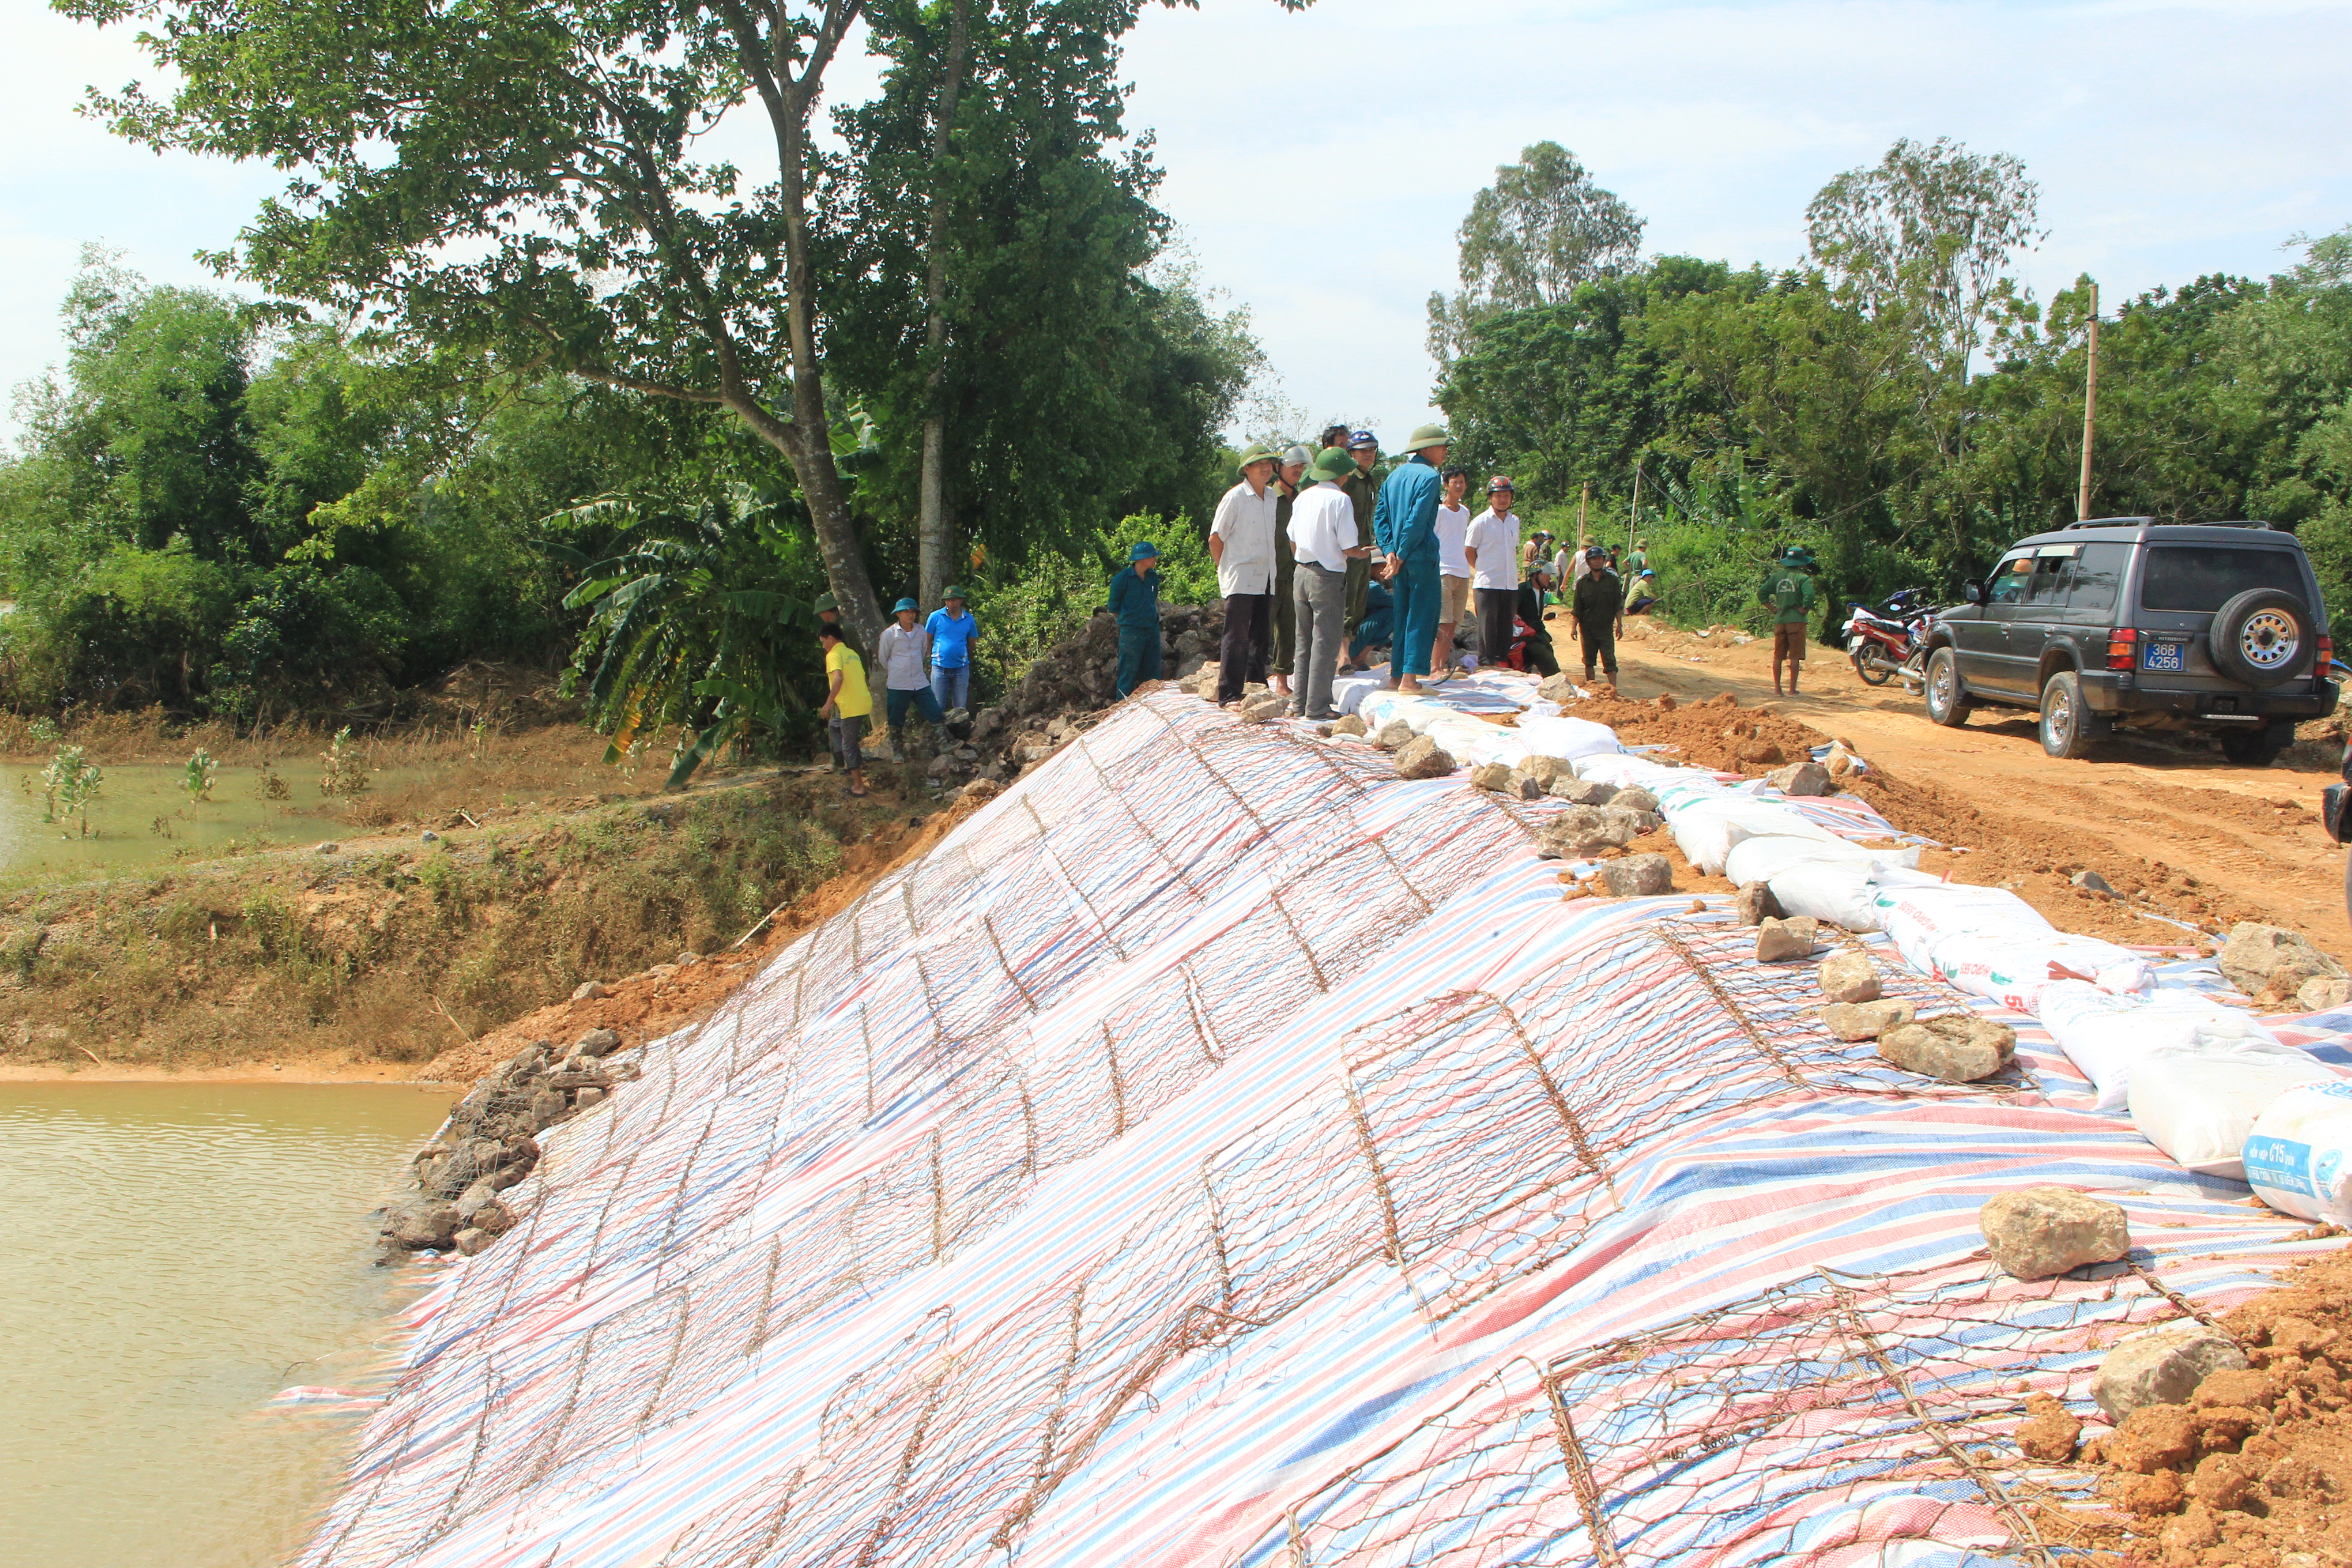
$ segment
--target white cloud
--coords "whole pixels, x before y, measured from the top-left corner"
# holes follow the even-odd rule
[[[1647,248],[1780,266],[1801,256],[1804,204],[1838,170],[1874,161],[1895,137],[1952,135],[1979,150],[2017,153],[2042,184],[2050,241],[2023,268],[2042,293],[2090,270],[2111,300],[2219,269],[2263,276],[2283,266],[2282,239],[2352,222],[2352,142],[2346,138],[2339,75],[2352,47],[2352,0],[2046,4],[1987,0],[1757,0],[1751,4],[1329,0],[1293,16],[1268,0],[1202,0],[1200,11],[1149,6],[1127,53],[1130,129],[1157,131],[1165,207],[1181,223],[1203,279],[1249,308],[1290,403],[1402,428],[1422,419],[1433,371],[1423,353],[1423,300],[1454,282],[1454,230],[1475,192],[1531,141],[1559,140],[1648,218]],[[142,67],[124,31],[100,33],[20,5],[0,19],[0,129],[13,153],[0,184],[0,252],[11,286],[0,322],[0,384],[15,384],[59,356],[55,311],[82,239],[104,239],[160,280],[207,281],[190,253],[226,246],[278,178],[271,171],[131,149],[73,111],[85,83],[119,85]],[[761,178],[769,153],[757,115],[737,114],[709,142]],[[836,64],[831,101],[855,101],[873,90],[875,64],[853,52]]]

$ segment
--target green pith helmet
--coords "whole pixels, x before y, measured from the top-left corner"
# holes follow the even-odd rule
[[[959,585],[950,584],[946,587],[942,595],[942,603],[968,598],[966,591]]]
[[[1252,442],[1241,454],[1237,461],[1237,471],[1244,470],[1254,462],[1265,461],[1279,464],[1278,454],[1260,442]]]
[[[1810,570],[1817,564],[1814,552],[1810,546],[1799,544],[1787,547],[1782,553],[1782,563],[1786,565]]]
[[[838,606],[835,595],[829,593],[818,596],[814,602],[814,609],[820,614],[829,611],[837,612]]]
[[[1351,454],[1344,447],[1334,447],[1324,449],[1315,459],[1308,471],[1308,477],[1318,481],[1339,481],[1357,470],[1357,465]]]
[[[1416,453],[1432,447],[1451,445],[1449,434],[1442,425],[1426,424],[1416,428],[1404,443],[1403,451]]]

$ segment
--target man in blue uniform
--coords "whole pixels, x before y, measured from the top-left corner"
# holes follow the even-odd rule
[[[1375,549],[1388,559],[1385,575],[1394,598],[1396,629],[1390,663],[1395,689],[1405,693],[1422,690],[1421,678],[1430,676],[1430,655],[1443,600],[1438,539],[1434,526],[1443,489],[1441,471],[1450,450],[1450,438],[1442,426],[1423,425],[1406,442],[1412,458],[1393,469],[1383,483],[1376,502],[1373,529]]]
[[[1142,682],[1160,679],[1161,631],[1156,545],[1146,540],[1131,546],[1129,565],[1112,578],[1108,604],[1118,630],[1118,653],[1116,692],[1122,700]]]

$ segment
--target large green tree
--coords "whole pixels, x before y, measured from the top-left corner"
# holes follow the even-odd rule
[[[1518,163],[1496,168],[1495,184],[1478,192],[1457,234],[1459,289],[1453,297],[1433,292],[1428,302],[1430,353],[1442,365],[1461,351],[1478,324],[1504,312],[1565,302],[1580,284],[1622,273],[1635,263],[1645,222],[1620,197],[1599,186],[1584,165],[1560,143],[1546,141],[1525,148]]]

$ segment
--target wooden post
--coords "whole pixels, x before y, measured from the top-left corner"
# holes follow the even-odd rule
[[[1580,546],[1587,540],[1587,511],[1589,504],[1590,482],[1586,480],[1580,489],[1577,535]]]
[[[1631,511],[1629,515],[1628,552],[1633,549],[1633,541],[1638,528],[1638,517],[1643,475],[1643,461],[1637,458],[1636,476]]]
[[[2098,289],[2095,280],[2091,285],[2091,315],[2089,324],[2084,429],[2077,513],[2078,521],[2088,518],[2091,503],[2098,355]]]

